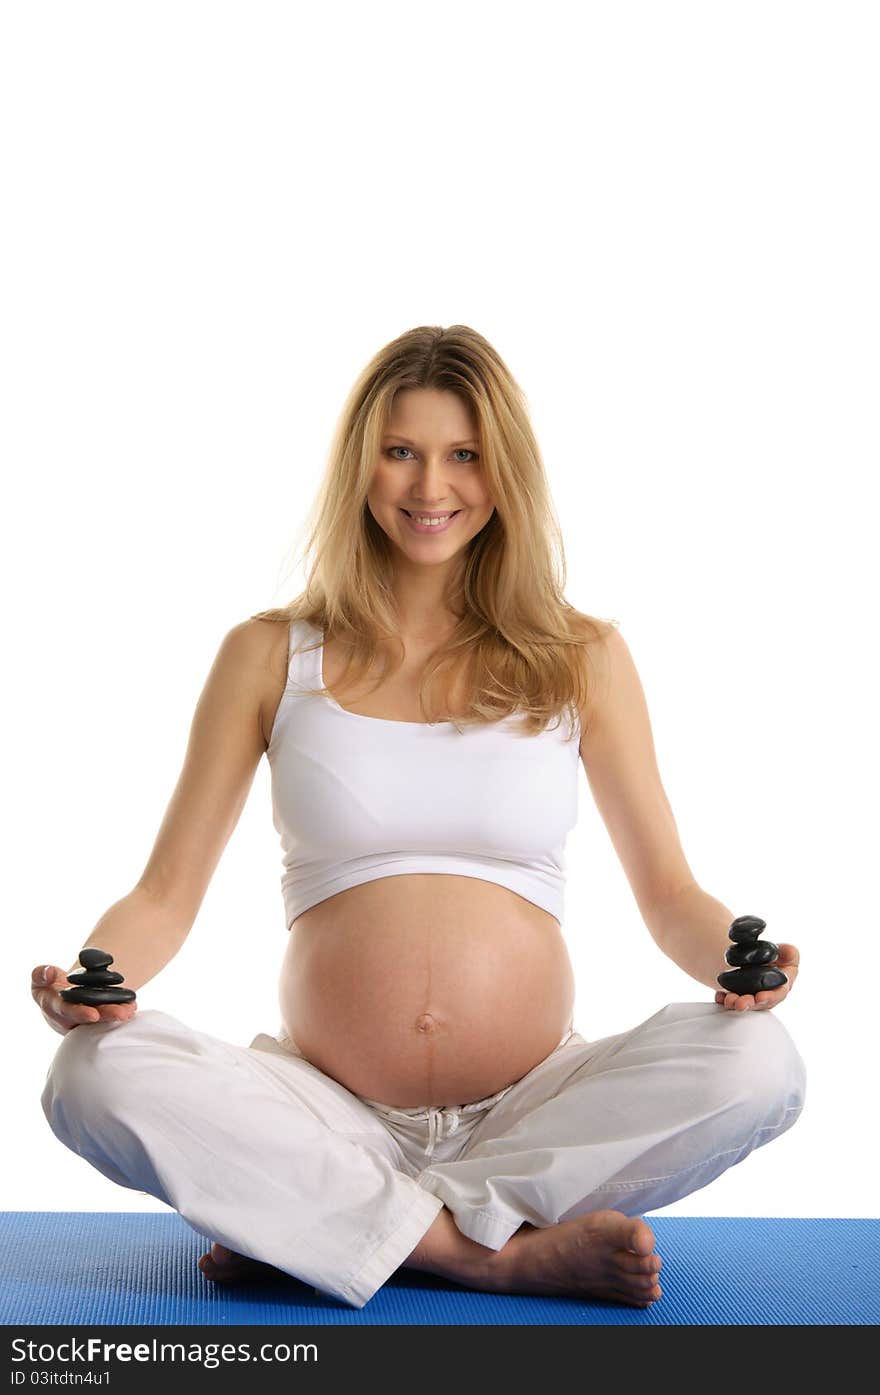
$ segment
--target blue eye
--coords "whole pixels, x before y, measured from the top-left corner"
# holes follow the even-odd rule
[[[401,460],[401,457],[396,456],[392,453],[398,450],[409,451],[409,448],[401,446],[394,446],[387,449],[387,454],[391,455],[393,459]],[[459,454],[466,454],[470,456],[474,459],[478,459],[478,453],[465,448],[461,448],[454,453]],[[458,463],[470,463],[470,461],[463,462],[459,461]]]

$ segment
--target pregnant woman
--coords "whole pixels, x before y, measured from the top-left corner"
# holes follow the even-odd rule
[[[661,1297],[653,1232],[641,1214],[693,1192],[794,1124],[805,1100],[805,1065],[776,1013],[797,976],[797,947],[779,946],[786,985],[751,998],[718,990],[733,913],[699,887],[685,858],[657,767],[643,690],[627,645],[615,625],[577,612],[563,597],[554,573],[552,512],[544,469],[521,391],[494,348],[468,326],[416,328],[386,346],[363,371],[345,403],[315,515],[307,590],[291,604],[236,624],[224,638],[195,712],[184,767],[139,884],[100,919],[87,943],[105,949],[135,991],[158,974],[184,943],[265,752],[283,855],[282,889],[288,935],[279,984],[281,1028],[242,1047],[196,1030],[170,1015],[130,1004],[92,1008],[61,999],[68,975],[56,966],[34,968],[31,993],[62,1039],[48,1072],[41,1103],[54,1135],[113,1181],[158,1197],[214,1243],[199,1265],[216,1282],[279,1269],[359,1309],[401,1267],[420,1269],[477,1289],[580,1296],[644,1307]],[[715,997],[669,1004],[621,1034],[590,1041],[573,1028],[574,978],[562,933],[566,835],[575,823],[580,762],[655,944]],[[625,985],[604,937],[601,948],[604,991]],[[247,993],[246,974],[229,991]]]

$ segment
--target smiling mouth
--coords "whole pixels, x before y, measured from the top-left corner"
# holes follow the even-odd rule
[[[441,514],[426,514],[418,515],[405,509],[401,508],[401,511],[411,518],[419,517],[447,519],[452,517],[456,514],[461,511],[460,509]]]

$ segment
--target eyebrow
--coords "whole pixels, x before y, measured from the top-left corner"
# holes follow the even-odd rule
[[[383,436],[382,440],[395,439],[412,446],[418,443],[397,433],[389,432]],[[477,442],[477,438],[473,436],[460,441],[449,443],[453,448]]]

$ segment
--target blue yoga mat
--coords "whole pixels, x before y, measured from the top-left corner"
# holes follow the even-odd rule
[[[208,1250],[211,1237],[201,1237],[173,1212],[0,1212],[0,1324],[221,1325],[507,1324],[624,1325],[876,1325],[880,1319],[880,1220],[859,1218],[772,1218],[647,1216],[664,1264],[659,1278],[664,1295],[647,1309],[571,1298],[477,1292],[420,1272],[398,1269],[362,1309],[354,1309],[291,1277],[221,1287],[204,1278],[197,1266],[198,1256]]]

